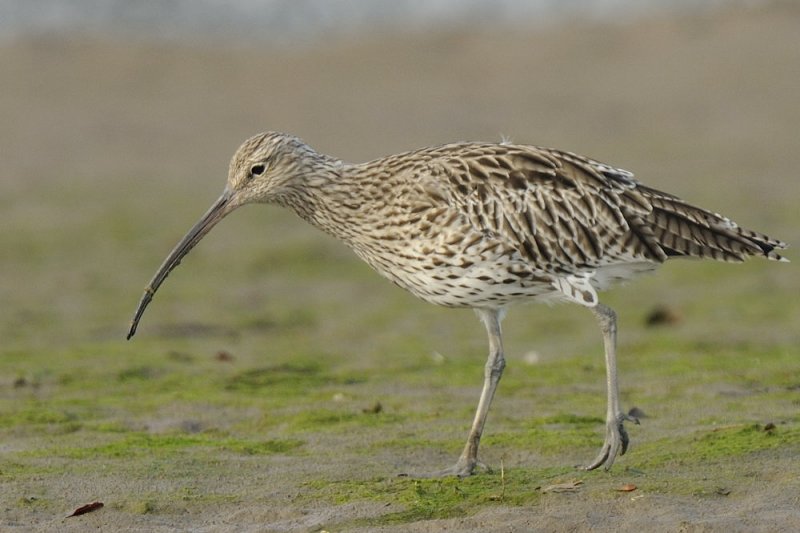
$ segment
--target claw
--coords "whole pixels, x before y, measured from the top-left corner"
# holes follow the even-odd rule
[[[588,465],[582,468],[585,470],[593,470],[604,464],[605,470],[609,470],[613,464],[617,456],[621,456],[625,454],[628,448],[630,441],[628,434],[624,426],[624,421],[631,421],[639,425],[638,419],[625,414],[620,414],[606,424],[606,435],[604,443],[597,457]]]
[[[621,438],[621,449],[619,455],[623,455],[626,453],[630,441],[627,432],[624,427],[621,421],[618,426],[619,437]],[[611,464],[607,465],[607,469],[610,468]]]

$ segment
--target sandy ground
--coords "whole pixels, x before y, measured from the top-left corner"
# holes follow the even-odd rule
[[[295,133],[320,150],[354,161],[455,139],[511,139],[573,150],[636,170],[639,176],[724,212],[742,213],[743,222],[800,243],[797,214],[800,106],[800,10],[789,2],[762,8],[725,10],[702,18],[669,18],[640,21],[634,26],[571,25],[527,32],[476,28],[472,31],[349,38],[300,49],[213,43],[196,46],[128,42],[82,37],[47,37],[0,44],[0,147],[0,210],[16,254],[2,259],[2,334],[8,350],[61,347],[91,339],[116,339],[145,281],[163,253],[222,187],[228,158],[242,139],[267,128]],[[491,505],[470,516],[375,527],[357,526],[356,519],[380,517],[400,507],[387,503],[314,501],[302,481],[315,472],[334,479],[391,474],[399,467],[389,455],[368,458],[345,456],[337,463],[317,465],[312,457],[259,467],[258,456],[215,480],[175,471],[205,489],[224,486],[243,495],[240,501],[186,507],[183,513],[117,513],[112,507],[74,519],[19,507],[17,501],[37,480],[4,483],[2,530],[103,531],[549,531],[800,531],[800,491],[796,447],[745,457],[731,495],[717,498],[659,493],[614,493],[611,481],[606,492],[546,494],[534,506]],[[121,477],[89,473],[47,477],[52,493],[73,494],[81,502],[125,488],[133,492],[157,489]],[[126,221],[114,227],[138,252],[90,235],[72,235],[69,229],[113,211]],[[80,259],[70,255],[70,239],[88,240],[95,254],[116,258],[114,271],[84,273]],[[796,333],[755,323],[735,332],[786,340]],[[85,287],[102,287],[118,295],[101,306],[82,295]],[[31,440],[6,438],[0,450],[11,453],[38,445]],[[180,307],[199,305],[187,298],[171,307],[166,298],[157,312],[172,317]],[[423,452],[414,466],[430,467],[443,461],[435,452]],[[359,441],[355,435],[314,443],[322,449]],[[308,239],[306,230],[287,226],[283,239]],[[244,217],[232,226],[242,233],[255,218]],[[406,316],[398,326],[414,332],[414,316]],[[146,236],[137,233],[137,220],[150,219]],[[224,254],[233,250],[220,240],[214,246]],[[169,485],[173,480],[167,474],[152,483]],[[244,235],[238,243],[254,244],[256,237]],[[26,232],[37,237],[23,247]],[[471,403],[475,388],[462,393]]]

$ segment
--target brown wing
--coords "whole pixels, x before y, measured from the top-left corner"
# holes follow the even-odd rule
[[[556,273],[586,272],[603,265],[634,262],[662,262],[670,256],[708,257],[720,260],[741,261],[748,255],[764,255],[772,259],[782,259],[773,249],[786,247],[784,243],[739,227],[727,218],[686,203],[676,197],[642,185],[630,173],[572,153],[530,146],[487,144],[465,144],[439,148],[437,155],[428,162],[432,174],[437,175],[437,194],[465,215],[473,226],[511,243],[540,270]]]

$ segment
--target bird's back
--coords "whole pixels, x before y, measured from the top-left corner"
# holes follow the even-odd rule
[[[568,152],[525,145],[481,143],[455,143],[400,154],[344,168],[338,204],[351,203],[331,230],[379,272],[423,299],[446,306],[499,307],[518,299],[535,297],[565,299],[588,305],[597,303],[596,290],[650,269],[672,257],[709,258],[726,261],[741,261],[751,255],[762,255],[775,260],[783,259],[774,250],[786,247],[784,243],[739,226],[727,218],[641,184],[629,172]]]

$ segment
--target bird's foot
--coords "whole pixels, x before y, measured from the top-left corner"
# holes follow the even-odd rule
[[[618,454],[623,456],[627,450],[629,443],[629,437],[623,425],[625,421],[629,421],[639,424],[639,420],[632,416],[622,413],[618,413],[615,417],[607,421],[606,426],[606,435],[604,443],[597,457],[588,465],[582,468],[585,470],[593,470],[604,464],[605,470],[609,470],[612,466]]]
[[[408,477],[419,478],[438,478],[455,476],[461,478],[473,475],[477,469],[490,472],[491,470],[488,466],[474,459],[469,459],[462,457],[451,467],[430,473],[408,475]]]

